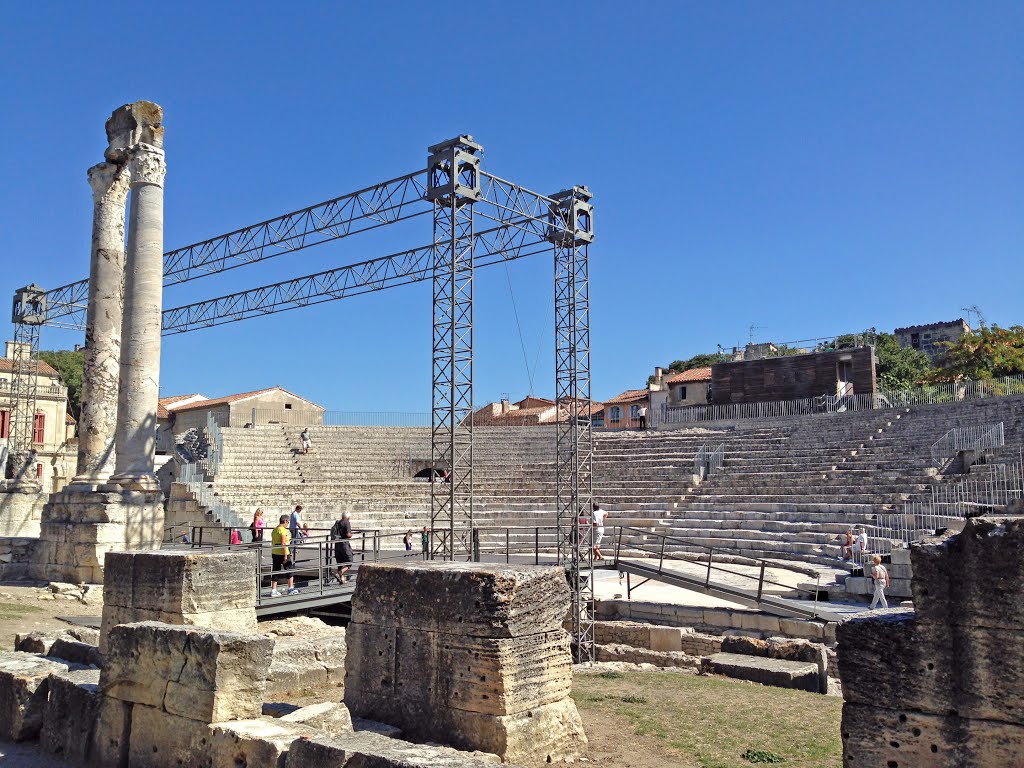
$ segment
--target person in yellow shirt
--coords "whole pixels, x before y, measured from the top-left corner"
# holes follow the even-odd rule
[[[281,572],[292,568],[294,564],[292,559],[291,536],[288,526],[289,515],[280,515],[279,524],[272,532],[272,551],[271,597],[280,597],[281,593],[277,589],[278,576]],[[300,591],[294,587],[294,576],[288,575],[288,595],[296,594]]]

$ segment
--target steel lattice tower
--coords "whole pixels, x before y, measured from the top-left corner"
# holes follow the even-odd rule
[[[593,660],[594,597],[593,584],[593,556],[594,530],[591,524],[593,447],[590,365],[590,322],[588,244],[593,240],[591,195],[586,187],[574,187],[553,196],[549,237],[554,244],[555,288],[555,395],[558,414],[556,456],[556,493],[559,563],[567,568],[572,593],[571,620],[575,659],[579,661]]]
[[[432,484],[431,520],[433,533],[430,549],[432,559],[472,559],[473,491],[473,348],[474,204],[481,196],[480,159],[476,154],[483,149],[467,135],[429,147],[427,191],[426,198],[433,203],[434,256],[433,261],[432,408],[432,461],[434,466],[447,469],[447,481]]]
[[[40,328],[46,321],[46,293],[38,286],[33,284],[15,292],[12,310],[12,321],[15,327],[11,384],[11,399],[12,405],[10,419],[9,448],[12,476],[16,479],[26,479],[24,474],[30,472],[28,461],[33,445],[37,400]]]

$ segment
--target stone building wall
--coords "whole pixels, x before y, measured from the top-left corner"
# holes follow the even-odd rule
[[[853,391],[856,395],[876,393],[874,350],[870,347],[859,348],[748,361],[719,363],[712,366],[712,380],[711,389],[713,404],[720,404],[788,400],[836,394],[841,363],[848,363]]]
[[[912,548],[914,609],[893,609],[850,620],[838,628],[839,669],[844,695],[842,731],[844,768],[913,768],[920,765],[936,768],[1012,767],[1024,764],[1024,517],[967,520],[962,531],[935,538]]]

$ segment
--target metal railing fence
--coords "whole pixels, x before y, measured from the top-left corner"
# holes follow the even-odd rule
[[[996,424],[985,424],[966,427],[957,427],[949,430],[931,446],[930,453],[934,466],[941,466],[956,458],[959,453],[964,451],[985,452],[992,451],[1005,445],[1003,421]]]
[[[909,406],[958,402],[995,397],[1024,394],[1024,374],[991,379],[933,384],[897,390],[879,387],[876,394],[842,394],[753,403],[733,403],[713,405],[671,406],[663,403],[660,408],[650,410],[654,417],[652,425],[685,424],[712,421],[728,421],[750,419],[766,419],[883,409]]]
[[[251,427],[272,425],[315,426],[392,427],[431,427],[431,414],[427,412],[377,411],[327,411],[316,409],[254,408],[252,409],[233,411],[223,426],[238,427]]]

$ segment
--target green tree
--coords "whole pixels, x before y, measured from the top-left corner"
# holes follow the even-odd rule
[[[677,360],[672,362],[669,367],[669,370],[676,373],[696,368],[707,367],[719,362],[721,362],[721,356],[717,353],[700,353],[686,360]]]
[[[928,379],[933,369],[932,362],[926,354],[912,348],[901,346],[894,334],[878,333],[874,338],[877,361],[876,375],[879,384],[883,387],[891,390],[906,389],[917,385]]]
[[[68,410],[77,421],[80,415],[84,360],[84,351],[55,350],[53,351],[40,351],[40,358],[58,371],[61,380],[68,390]]]
[[[933,372],[932,379],[936,381],[950,381],[960,379],[983,379],[1024,374],[1024,327],[1017,325],[1006,328],[993,325],[962,336],[955,342],[946,342],[947,349],[940,362],[940,367]]]

